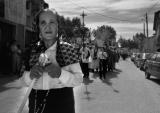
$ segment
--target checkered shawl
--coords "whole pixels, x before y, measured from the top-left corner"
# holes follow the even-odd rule
[[[80,62],[79,61],[78,52],[79,51],[70,44],[63,42],[59,43],[57,43],[57,50],[56,59],[58,63],[60,66],[61,67],[62,67],[72,64]],[[41,46],[37,46],[36,44],[34,45],[32,45],[30,49],[30,57],[29,61],[26,62],[29,62],[29,69],[28,71],[38,62],[40,54],[45,52],[46,48],[45,48],[44,44],[41,44]],[[26,67],[24,63],[21,68],[21,69],[20,75],[24,74],[23,73],[26,69]]]
[[[76,63],[78,63],[79,62],[78,53],[77,49],[76,49],[71,45],[67,43],[61,42],[59,43],[57,43],[57,50],[56,59],[58,63],[61,67]],[[47,49],[43,46],[45,45],[43,45],[38,48],[38,49],[34,47],[35,48],[32,48],[29,62],[30,66],[30,68],[34,66],[38,61],[40,54],[44,52]]]
[[[61,67],[76,63],[80,62],[79,61],[78,52],[76,48],[75,48],[71,45],[67,43],[62,42],[58,44],[57,47],[57,56],[56,57],[57,61]]]

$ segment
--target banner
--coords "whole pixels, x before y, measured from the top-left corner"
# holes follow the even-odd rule
[[[6,19],[15,23],[26,25],[26,0],[5,0],[5,19]]]

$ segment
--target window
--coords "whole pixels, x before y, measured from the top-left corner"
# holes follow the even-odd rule
[[[160,62],[160,52],[158,55],[157,53],[156,61]]]
[[[151,58],[153,54],[151,53],[147,53],[146,55],[146,59],[151,59]]]
[[[27,10],[30,9],[30,0],[26,1],[26,8]]]
[[[158,54],[153,54],[153,57],[152,55],[150,60],[155,60],[157,55]]]
[[[0,17],[4,17],[4,13],[5,15],[4,10],[5,12],[4,8],[5,8],[4,4],[4,0],[0,0]]]

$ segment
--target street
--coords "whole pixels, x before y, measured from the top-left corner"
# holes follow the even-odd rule
[[[74,89],[76,109],[76,113],[160,113],[160,81],[155,78],[151,78],[151,80],[149,80],[145,79],[145,77],[144,72],[140,71],[130,60],[131,59],[124,60],[126,61],[120,60],[120,62],[116,65],[116,69],[114,72],[110,72],[106,74],[106,79],[102,82],[97,75],[98,74],[94,74],[90,73],[90,79],[88,80],[84,80],[84,81],[82,85],[75,88]],[[20,86],[20,81],[13,77],[1,77],[0,82],[0,113],[16,113],[17,110],[24,96],[25,92],[28,89]],[[24,109],[24,113],[27,113],[28,109],[27,108],[27,103]]]

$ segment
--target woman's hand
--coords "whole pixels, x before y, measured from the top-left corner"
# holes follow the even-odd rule
[[[59,77],[61,74],[61,67],[59,65],[55,64],[51,63],[53,64],[48,65],[45,67],[45,71],[48,72],[48,76],[49,75],[53,78],[59,78]]]
[[[32,67],[30,74],[30,78],[32,79],[36,78],[36,79],[40,78],[43,74],[44,70],[42,66],[38,65],[36,65]]]

